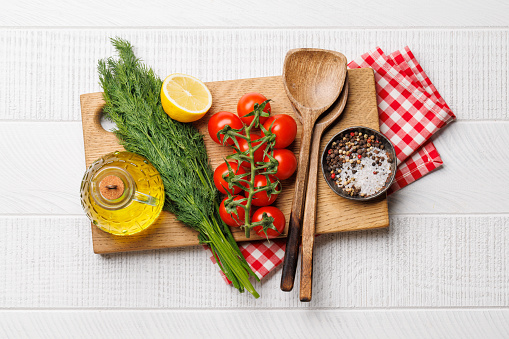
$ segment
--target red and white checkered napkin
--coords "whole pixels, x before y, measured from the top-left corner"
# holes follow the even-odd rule
[[[394,144],[398,161],[398,168],[394,184],[390,187],[389,194],[409,184],[442,165],[442,161],[433,143],[429,140],[431,136],[447,124],[453,121],[455,117],[451,110],[432,83],[407,46],[403,50],[394,52],[387,57],[379,47],[348,63],[349,68],[371,67],[375,71],[375,75],[381,132]]]
[[[282,263],[285,252],[286,241],[283,238],[270,241],[262,241],[244,242],[238,244],[242,254],[253,271],[260,279],[266,276],[275,268]],[[204,246],[210,254],[210,260],[215,264],[216,260],[208,247]],[[220,272],[226,282],[230,283],[221,270]]]
[[[388,194],[395,192],[441,166],[443,162],[433,143],[429,140],[431,136],[443,127],[454,120],[455,116],[421,67],[408,47],[387,56],[378,48],[359,57],[349,63],[348,68],[374,68],[380,124],[380,130],[394,144],[398,161],[398,166],[395,181],[389,190]],[[239,244],[242,253],[255,273],[261,278],[267,275],[283,261],[285,246],[285,239],[270,241],[262,241],[248,242]],[[215,261],[212,255],[210,260]]]

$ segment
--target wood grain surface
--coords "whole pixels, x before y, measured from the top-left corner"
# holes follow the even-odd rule
[[[266,29],[242,29],[232,30],[210,29],[203,30],[141,29],[77,29],[67,30],[38,28],[34,29],[0,29],[0,62],[2,75],[0,82],[0,120],[81,121],[79,98],[81,94],[101,91],[97,71],[97,61],[116,54],[108,38],[118,36],[131,40],[138,57],[153,67],[156,73],[162,77],[177,71],[195,76],[205,82],[281,75],[284,56],[289,49],[303,47],[312,47],[342,51],[349,61],[379,45],[387,54],[408,45],[432,81],[454,112],[458,113],[460,119],[477,120],[509,120],[509,61],[508,52],[509,29],[384,29]]]
[[[210,116],[219,111],[224,110],[235,112],[238,99],[245,93],[252,91],[260,92],[275,102],[271,105],[273,114],[283,113],[294,116],[293,110],[283,88],[281,77],[270,77],[207,83],[214,100],[212,107],[205,117],[197,122],[196,126],[205,137],[204,139],[212,168],[217,167],[232,150],[216,144],[208,137],[207,122]],[[349,230],[356,230],[385,227],[389,225],[386,199],[365,203],[354,202],[341,198],[331,191],[324,180],[319,180],[318,194],[320,203],[317,208],[318,214],[316,232],[320,234]],[[175,219],[171,213],[163,212],[153,225],[143,232],[127,237],[118,237],[102,231],[95,226],[91,227],[95,253],[111,253],[123,251],[143,250],[160,248],[198,245],[197,233]],[[378,129],[378,120],[373,72],[369,69],[349,70],[351,86],[348,103],[341,118],[324,136],[321,147],[322,149],[331,137],[342,129],[355,125],[361,125]],[[100,125],[101,109],[104,104],[101,93],[81,95],[86,166],[102,155],[120,149],[115,136],[111,133],[104,130]],[[283,182],[283,190],[274,205],[280,208],[288,219],[294,190],[294,176]],[[231,229],[236,241],[248,241],[241,229]],[[298,124],[298,137],[291,147],[294,151],[300,147],[300,137],[303,128]],[[262,238],[254,234],[248,240],[258,240]]]
[[[276,337],[301,339],[312,338],[338,338],[338,333],[347,338],[407,339],[412,338],[477,338],[506,339],[509,335],[509,310],[489,308],[473,310],[464,310],[456,308],[445,310],[440,309],[334,310],[308,310],[304,311],[278,310],[193,310],[189,311],[173,310],[158,311],[154,310],[128,311],[109,310],[99,311],[90,310],[78,311],[61,310],[22,312],[0,312],[0,334],[5,338],[15,337],[32,338],[113,338],[131,339],[146,338],[198,338],[209,337],[257,339],[261,337],[272,338]],[[256,331],[246,331],[246,324],[265,324],[257,327]]]
[[[0,242],[0,250],[4,259],[0,262],[0,271],[7,272],[0,276],[0,309],[10,310],[43,309],[181,309],[274,309],[361,308],[436,307],[506,307],[509,299],[509,217],[505,215],[494,216],[484,215],[391,216],[391,227],[377,230],[335,233],[317,237],[315,247],[313,299],[311,303],[300,303],[298,288],[287,294],[279,289],[281,269],[253,284],[262,297],[255,299],[226,285],[217,268],[210,263],[208,253],[200,247],[174,248],[139,252],[96,255],[92,251],[90,224],[86,217],[26,216],[0,218],[0,228],[3,232]]]
[[[495,0],[476,1],[470,0],[451,0],[447,1],[431,0],[416,5],[410,1],[398,0],[353,2],[345,0],[325,0],[313,3],[302,0],[281,0],[276,2],[268,0],[261,0],[254,6],[232,0],[199,1],[195,0],[184,3],[174,0],[150,0],[140,7],[137,2],[130,0],[111,0],[107,2],[92,0],[82,3],[78,1],[63,2],[56,0],[37,1],[21,0],[3,4],[0,24],[7,26],[36,27],[59,27],[63,30],[67,27],[168,27],[172,28],[247,27],[300,27],[312,28],[323,27],[340,27],[344,28],[361,27],[443,27],[506,26],[509,19],[509,8],[505,1]]]

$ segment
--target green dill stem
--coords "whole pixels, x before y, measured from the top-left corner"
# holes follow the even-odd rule
[[[208,235],[217,248],[222,250],[217,252],[222,254],[220,257],[222,261],[223,265],[228,266],[234,272],[234,276],[240,280],[241,284],[257,299],[259,295],[254,288],[249,280],[249,275],[247,271],[243,267],[239,267],[236,263],[238,262],[238,255],[233,255],[236,251],[232,248],[231,244],[227,241],[223,233],[215,231],[213,227],[208,220],[204,219],[204,230],[208,231]],[[213,222],[217,227],[219,226],[215,220]]]
[[[242,259],[241,263],[243,267],[247,272],[248,273],[248,277],[253,276],[257,281],[261,281],[260,280],[257,275],[253,272],[249,265],[245,260],[232,234],[229,231],[227,232],[222,233],[230,245],[232,249],[236,251],[238,257]],[[212,219],[213,223],[214,223],[215,227],[220,228],[220,226],[217,220],[218,219]],[[219,208],[219,206],[216,207]]]

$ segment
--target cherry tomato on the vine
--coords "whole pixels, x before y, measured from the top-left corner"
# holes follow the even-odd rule
[[[236,194],[242,191],[241,187],[235,186],[233,187],[233,191],[228,187],[228,183],[223,179],[223,175],[229,176],[228,175],[229,172],[226,163],[222,163],[215,169],[213,179],[216,187],[222,194],[227,194],[227,190],[231,194]],[[239,169],[236,162],[229,162],[232,169],[236,175],[247,173],[241,166]]]
[[[278,179],[283,180],[287,179],[287,178],[291,177],[297,168],[297,160],[293,152],[287,149],[275,149],[273,152],[273,156],[278,162],[278,169],[275,175]],[[265,156],[264,161],[269,163],[269,158]]]
[[[220,217],[228,226],[235,227],[239,227],[245,223],[245,209],[240,206],[236,208],[238,215],[227,213],[224,203],[229,198],[227,197],[222,200],[219,209]],[[245,198],[240,196],[235,196],[234,201],[240,200]],[[246,201],[240,203],[245,206],[248,202]]]
[[[260,236],[266,238],[272,238],[280,236],[284,230],[286,223],[285,217],[281,210],[275,207],[271,206],[268,206],[259,208],[253,215],[251,221],[253,223],[261,221],[265,212],[268,217],[274,217],[273,225],[276,227],[277,231],[271,228],[267,228],[265,233],[261,224],[252,228]]]
[[[297,132],[297,125],[295,121],[291,116],[284,114],[278,114],[268,118],[262,126],[268,131],[273,121],[271,132],[276,135],[274,148],[279,149],[288,147],[295,139]]]
[[[254,193],[252,201],[252,205],[257,206],[267,206],[273,203],[277,198],[279,194],[271,194],[269,198],[267,191],[260,191],[262,192]],[[266,186],[268,183],[265,175],[256,175],[254,179],[254,188],[257,189]],[[269,176],[270,183],[274,183],[277,179],[274,176],[270,175]],[[248,191],[245,191],[245,196],[248,197],[249,193]]]
[[[258,162],[262,162],[263,160],[264,150],[265,146],[263,144],[261,147],[257,149],[254,153],[254,159],[255,163]],[[242,152],[249,150],[248,143],[245,139],[239,138],[238,137],[239,149]],[[252,133],[250,133],[250,138],[252,143],[252,147],[256,146],[261,142],[257,142],[255,141],[261,138],[258,134]],[[243,161],[242,163],[241,161],[241,166],[245,168],[250,169],[251,164],[247,161]]]
[[[268,99],[261,94],[256,92],[252,92],[246,94],[242,96],[237,105],[237,112],[241,120],[247,125],[251,123],[255,116],[243,117],[248,114],[254,110],[254,104],[261,104]],[[262,111],[270,113],[271,109],[270,103],[267,103]],[[259,121],[262,125],[267,119],[267,117],[260,117]]]
[[[239,129],[243,127],[243,123],[238,116],[230,112],[222,111],[215,114],[209,119],[208,124],[208,131],[211,138],[217,143],[222,145],[224,136],[222,134],[220,142],[216,134],[221,130],[227,125],[234,129]],[[230,139],[226,144],[232,145],[235,143]]]

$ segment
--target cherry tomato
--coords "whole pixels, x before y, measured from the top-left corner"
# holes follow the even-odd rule
[[[223,179],[223,175],[228,176],[228,168],[226,164],[227,163],[223,163],[217,167],[214,172],[214,176],[213,177],[216,188],[223,194],[227,194],[227,190],[231,194],[237,194],[243,190],[239,187],[234,185],[233,190],[228,187],[228,183]],[[247,172],[242,168],[238,168],[237,163],[235,162],[229,162],[230,165],[235,174],[243,174]]]
[[[234,129],[239,129],[243,127],[243,123],[238,116],[230,112],[222,111],[215,114],[209,119],[208,124],[208,131],[211,138],[217,143],[222,145],[224,136],[221,134],[221,142],[217,137],[217,133],[221,130],[227,125]],[[227,143],[231,145],[235,144],[231,139]]]
[[[266,191],[264,191],[253,194],[252,205],[257,206],[267,206],[273,203],[277,198],[278,194],[271,194],[269,198]],[[265,175],[256,175],[254,179],[254,185],[255,189],[260,188],[267,185],[267,181]],[[275,177],[270,175],[269,178],[270,182],[273,183],[276,181]],[[245,191],[246,198],[247,196],[248,198],[249,192]]]
[[[297,160],[293,152],[287,149],[274,149],[273,157],[278,161],[278,169],[275,175],[279,180],[284,180],[288,178],[293,175],[293,174],[297,168]],[[269,162],[268,157],[265,157],[264,161]]]
[[[295,121],[291,116],[284,114],[278,114],[268,118],[263,125],[266,130],[270,129],[270,125],[274,122],[270,131],[276,135],[275,144],[275,148],[279,149],[288,147],[295,139],[297,132],[297,125]]]
[[[253,214],[252,218],[252,222],[260,222],[263,218],[263,214],[266,213],[268,217],[274,217],[273,225],[276,227],[277,231],[270,228],[266,228],[266,234],[263,230],[263,226],[261,225],[253,227],[253,229],[259,236],[267,238],[272,238],[280,236],[284,230],[286,223],[285,217],[281,210],[275,207],[271,206],[266,206],[268,207],[263,207],[259,209]]]
[[[262,162],[263,160],[264,150],[264,146],[259,147],[254,153],[254,159],[255,163],[258,162]],[[247,151],[249,147],[247,141],[244,139],[239,138],[238,141],[239,145],[239,149],[242,153],[243,152]],[[253,147],[259,144],[259,142],[254,142],[257,140],[261,138],[261,136],[257,134],[253,133],[250,133],[250,137],[252,142]],[[241,166],[245,168],[250,169],[251,164],[247,161],[242,161]]]
[[[247,125],[251,123],[255,116],[243,117],[248,114],[254,110],[254,106],[257,102],[257,104],[261,104],[268,99],[261,94],[256,92],[252,92],[246,94],[242,96],[238,103],[237,108],[237,112],[241,120]],[[271,109],[270,103],[267,103],[262,111],[270,113]],[[267,117],[259,117],[260,124],[263,124],[267,119]]]
[[[235,214],[231,214],[227,212],[224,203],[228,198],[227,197],[222,200],[222,201],[219,208],[219,211],[221,219],[229,226],[234,227],[239,227],[245,223],[245,209],[240,207],[236,208],[238,214],[238,218]],[[239,196],[235,196],[233,201],[237,201],[245,198]],[[248,201],[243,201],[245,202],[241,202],[242,205],[246,205]]]

